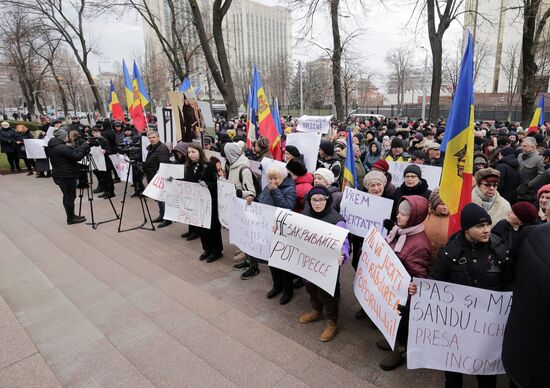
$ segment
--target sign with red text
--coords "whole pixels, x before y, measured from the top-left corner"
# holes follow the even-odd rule
[[[415,277],[413,281],[417,286],[417,293],[411,297],[408,344],[407,349],[407,364],[409,369],[424,368],[456,372],[471,375],[493,375],[505,373],[501,358],[503,337],[506,323],[512,300],[512,292],[500,292]]]
[[[173,164],[161,163],[157,172],[153,178],[148,184],[143,193],[146,196],[158,201],[164,201],[166,196],[166,192],[165,192],[169,178],[178,179],[184,179],[184,165],[178,164]]]
[[[393,205],[393,200],[373,195],[346,186],[342,199],[340,207],[340,213],[344,218],[346,222],[346,228],[353,234],[362,238],[366,235],[371,226],[374,226],[379,232],[384,233],[383,221],[390,218]]]
[[[131,170],[131,165],[128,158],[124,155],[120,154],[116,154],[112,155],[108,155],[111,160],[119,178],[122,182],[128,180],[129,183],[133,183],[133,178]]]
[[[338,259],[341,254],[342,246],[349,232],[348,230],[286,209],[279,208],[275,213],[273,226],[274,230],[271,242],[269,258],[269,265],[292,273],[305,279],[321,288],[333,296],[335,291],[339,268]]]
[[[207,187],[203,187],[198,183],[189,182],[177,180],[167,181],[164,189],[165,195],[165,210],[164,219],[179,222],[204,228],[210,229],[211,225],[212,205],[212,200],[210,192]]]
[[[354,282],[354,294],[364,310],[382,333],[392,348],[394,348],[398,328],[401,317],[398,311],[398,305],[406,305],[408,293],[408,287],[411,278],[403,265],[377,229],[372,225],[365,237]]]

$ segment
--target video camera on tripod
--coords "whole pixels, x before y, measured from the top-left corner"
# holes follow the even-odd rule
[[[79,146],[84,143],[88,143],[91,147],[97,146],[101,146],[97,138],[94,137],[89,135],[78,135],[76,138],[76,145]]]
[[[118,153],[125,155],[130,159],[130,162],[141,161],[142,156],[141,139],[135,139],[125,138],[122,142],[117,145],[118,149]]]

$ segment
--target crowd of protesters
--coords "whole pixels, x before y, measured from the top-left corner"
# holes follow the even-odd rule
[[[339,214],[348,136],[352,135],[353,153],[359,189],[394,201],[391,217],[383,223],[388,232],[386,240],[401,261],[411,277],[427,278],[498,291],[514,290],[514,302],[505,335],[503,360],[513,386],[550,386],[550,301],[548,289],[550,262],[547,218],[550,214],[550,132],[544,125],[533,131],[526,131],[519,123],[477,122],[475,126],[474,184],[471,203],[464,208],[460,215],[462,229],[448,238],[449,210],[439,194],[439,187],[431,191],[419,165],[443,166],[445,156],[440,149],[447,123],[391,119],[350,119],[345,122],[334,121],[319,145],[317,169],[312,173],[307,170],[301,150],[285,143],[286,135],[296,131],[297,122],[291,118],[281,118],[282,129],[281,146],[287,168],[274,165],[264,172],[269,183],[262,189],[259,184],[260,178],[252,171],[250,161],[272,158],[269,141],[260,136],[251,148],[246,147],[246,116],[229,120],[218,118],[215,124],[215,136],[205,135],[202,140],[205,149],[218,152],[227,160],[224,166],[219,159],[207,157],[200,143],[178,143],[170,149],[160,141],[157,131],[147,131],[150,142],[147,158],[142,162],[146,180],[151,181],[161,163],[176,163],[185,165],[185,180],[207,186],[213,200],[212,225],[209,230],[193,226],[181,237],[187,240],[201,239],[203,251],[198,258],[210,263],[223,257],[221,227],[217,214],[217,179],[227,180],[236,186],[236,195],[250,203],[254,201],[291,210],[345,228],[344,218]],[[338,281],[334,297],[311,283],[283,270],[270,268],[273,283],[266,295],[270,299],[280,295],[279,304],[290,303],[296,289],[304,286],[311,299],[311,310],[297,318],[303,325],[326,317],[327,323],[320,337],[321,341],[331,341],[338,333],[340,286]],[[100,144],[107,154],[116,152],[117,144],[140,137],[128,123],[106,121],[93,127],[81,125],[76,118],[66,129],[57,128],[50,145],[69,141],[73,131],[76,139],[87,134],[103,139]],[[6,121],[0,130],[1,146],[14,170],[20,169],[18,158],[23,158],[30,175],[34,167],[40,176],[48,176],[49,170],[39,169],[39,162],[25,160],[20,145],[29,134],[24,128],[12,129]],[[384,339],[375,345],[389,354],[380,362],[381,369],[389,371],[405,363],[407,338],[408,306],[401,306],[402,318],[393,350]],[[242,272],[240,278],[247,281],[260,273],[262,260],[239,251],[233,258],[233,270]],[[339,265],[345,265],[349,261],[356,270],[364,239],[350,234],[343,245]],[[95,190],[107,198],[115,195],[113,185],[117,178],[110,166]],[[411,163],[404,169],[402,185],[394,187],[388,161]],[[445,387],[462,387],[462,374],[445,372]],[[496,376],[478,376],[479,387],[496,387]],[[164,204],[159,201],[159,216],[153,220],[162,228],[173,223],[164,219]],[[143,190],[143,176],[134,176],[135,195],[140,195]],[[355,319],[369,319],[362,309],[355,314]],[[409,293],[414,295],[417,286],[410,284]],[[540,296],[534,299],[525,298],[526,293]],[[57,162],[51,157],[55,177]],[[80,156],[76,142],[74,159]],[[519,307],[517,298],[525,300]],[[526,323],[524,316],[534,321]]]

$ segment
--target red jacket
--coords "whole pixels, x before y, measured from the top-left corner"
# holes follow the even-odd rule
[[[296,188],[296,197],[297,195],[296,205],[293,211],[301,213],[304,208],[304,201],[310,191],[313,187],[313,181],[314,179],[311,173],[307,172],[306,174],[300,177],[296,177],[294,180]]]

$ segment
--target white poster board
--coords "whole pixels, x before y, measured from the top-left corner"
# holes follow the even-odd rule
[[[423,165],[418,164],[422,172],[422,178],[426,180],[428,184],[429,189],[432,190],[439,187],[442,171],[442,167],[435,166]],[[389,172],[392,176],[392,182],[396,187],[400,187],[404,181],[404,170],[412,163],[400,162],[388,161],[389,167]]]
[[[208,188],[204,187],[197,183],[174,180],[170,182],[166,181],[165,188],[165,210],[164,219],[170,220],[209,229],[211,225],[212,205],[212,199]]]
[[[43,136],[44,143],[47,147],[47,145],[49,141],[53,136],[53,134],[56,128],[54,126],[50,126],[47,131],[44,137]]]
[[[90,155],[92,158],[94,162],[95,166],[92,166],[94,170],[103,171],[107,171],[106,164],[105,155],[103,149],[99,146],[95,146],[90,148]]]
[[[286,168],[286,163],[273,159],[264,158],[261,163],[261,182],[262,188],[264,188],[268,185],[267,172],[270,166],[273,165],[280,165]],[[259,193],[256,194],[259,195]]]
[[[112,155],[108,155],[111,160],[120,180],[125,182],[128,178],[128,183],[133,183],[133,178],[131,170],[131,165],[129,161],[125,155],[120,154],[116,154]]]
[[[269,257],[269,251],[273,232],[272,232],[274,212],[278,209],[272,206],[253,202],[248,206],[245,200],[234,197],[233,204],[230,209],[229,228],[229,235],[230,243],[235,245],[244,252],[255,258],[267,261]]]
[[[414,282],[417,286],[417,293],[412,297],[410,307],[409,333],[407,349],[407,365],[409,369],[424,368],[457,372],[470,375],[492,375],[505,373],[501,359],[503,336],[508,315],[512,301],[512,292],[499,292],[427,279],[413,278]]]
[[[205,128],[209,130],[214,130],[214,122],[209,102],[207,101],[197,101],[204,121]]]
[[[307,132],[327,134],[331,126],[330,123],[333,116],[311,116],[305,115],[298,118],[298,124],[296,130],[299,132]]]
[[[143,193],[146,196],[158,201],[164,201],[166,197],[166,190],[168,182],[167,179],[171,177],[174,179],[184,179],[184,165],[161,163],[157,172],[153,178],[148,184]]]
[[[315,284],[333,296],[339,271],[338,259],[341,254],[342,246],[349,232],[348,230],[286,209],[277,208],[273,222],[276,228],[271,241],[269,260],[269,265],[295,274]]]
[[[218,214],[219,221],[222,226],[229,229],[231,209],[233,205],[233,200],[236,196],[236,188],[234,184],[230,182],[223,180],[217,180],[217,192]]]
[[[290,145],[297,147],[300,153],[304,155],[304,160],[307,170],[312,173],[316,170],[317,163],[320,143],[321,139],[321,135],[318,133],[291,133],[287,135],[286,144],[287,146]]]
[[[364,310],[382,333],[392,348],[394,348],[397,333],[401,317],[397,309],[398,304],[406,305],[410,280],[410,276],[399,259],[376,228],[371,227],[366,236],[363,245],[354,282],[354,294]]]
[[[142,160],[145,161],[147,157],[148,153],[147,147],[150,145],[150,142],[147,136],[141,136],[142,155]]]
[[[383,221],[390,218],[393,205],[393,200],[373,195],[346,186],[342,199],[340,207],[340,213],[344,218],[346,222],[346,228],[355,235],[363,238],[367,233],[371,226],[375,227],[382,235],[386,232],[383,226]]]
[[[252,160],[249,161],[250,164],[250,168],[254,174],[258,175],[256,176],[261,176],[261,170],[260,165],[261,167],[261,162]]]
[[[48,156],[46,156],[44,147],[46,144],[43,139],[23,139],[24,143],[26,155],[28,159],[44,159]]]

